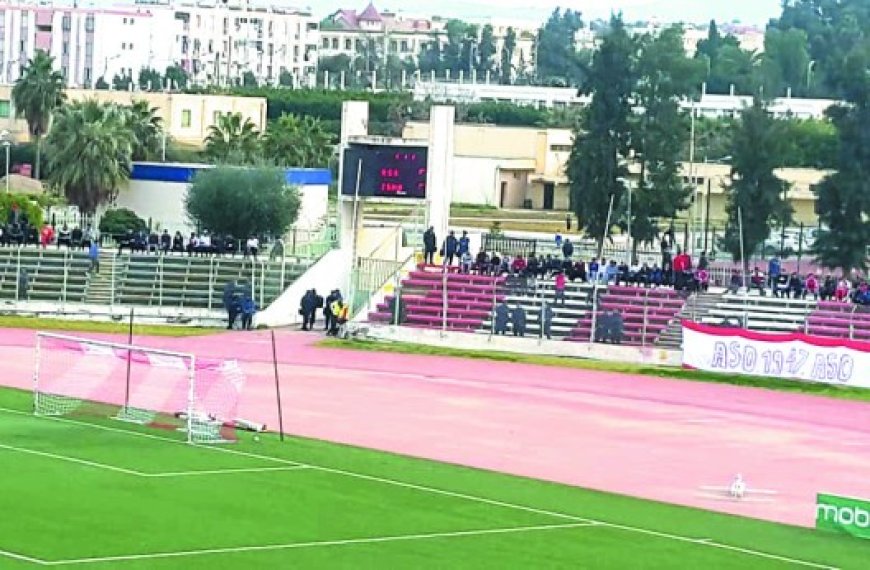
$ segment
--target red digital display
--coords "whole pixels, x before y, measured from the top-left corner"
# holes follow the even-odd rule
[[[376,197],[425,198],[426,189],[428,149],[424,147],[406,147],[352,144],[345,150],[343,168],[342,194]]]

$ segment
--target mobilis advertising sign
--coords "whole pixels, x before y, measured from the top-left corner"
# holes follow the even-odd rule
[[[816,510],[816,529],[831,531],[848,534],[859,538],[870,539],[870,501],[860,499],[827,494],[818,494]]]

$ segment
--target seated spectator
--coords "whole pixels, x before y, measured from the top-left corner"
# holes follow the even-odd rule
[[[125,248],[129,249],[130,253],[134,253],[135,243],[135,235],[132,229],[128,229],[118,240],[118,254],[122,254]]]
[[[80,249],[84,247],[83,237],[83,233],[81,229],[77,226],[71,231],[70,242],[70,246],[76,249]]]
[[[618,270],[617,264],[615,260],[611,260],[607,266],[605,270],[605,283],[616,283]]]
[[[196,234],[192,232],[188,240],[186,247],[187,252],[189,256],[192,256],[198,246],[199,240]]]
[[[64,224],[58,234],[57,243],[57,248],[60,248],[62,245],[68,248],[71,246],[71,232],[66,224]]]
[[[238,253],[238,245],[236,240],[232,234],[224,235],[223,242],[223,253],[226,253],[233,257]]]
[[[825,278],[824,283],[820,290],[820,296],[821,300],[831,300],[834,298],[836,289],[836,282],[831,274],[827,274]]]
[[[752,287],[758,289],[760,296],[766,296],[765,287],[766,280],[764,275],[757,266],[753,270],[752,274],[750,279]]]
[[[835,297],[838,302],[844,302],[848,300],[849,293],[851,288],[849,282],[845,278],[841,278],[838,282],[836,286],[835,293]]]
[[[176,232],[172,239],[172,252],[183,253],[184,251],[184,239],[180,231],[176,231]]]
[[[195,250],[199,255],[207,256],[213,253],[212,241],[212,237],[205,231],[199,238],[197,246]]]
[[[472,264],[472,256],[468,251],[464,251],[460,256],[460,272],[465,274],[469,274],[471,270]]]
[[[774,297],[787,297],[789,289],[789,276],[785,274],[781,274],[773,280],[773,286],[772,286]]]
[[[802,299],[804,296],[804,285],[800,277],[796,272],[792,272],[788,279],[788,286],[785,294],[791,298],[796,299]]]
[[[630,273],[629,266],[623,261],[618,264],[616,272],[614,279],[614,284],[619,285],[621,281],[627,285],[630,281]]]
[[[160,237],[160,248],[163,253],[167,254],[172,246],[172,237],[165,228],[163,233]]]
[[[859,305],[866,306],[870,305],[870,287],[867,282],[862,280],[857,289],[854,299],[855,303]]]
[[[812,295],[814,300],[819,300],[820,287],[819,282],[815,274],[811,273],[807,275],[805,283],[805,294]]]
[[[662,269],[661,269],[656,262],[651,270],[650,277],[650,282],[653,286],[658,287],[662,285],[664,277]]]
[[[526,265],[525,272],[528,275],[534,277],[538,277],[541,270],[540,264],[538,259],[533,252],[529,257]]]
[[[571,272],[569,276],[572,281],[578,279],[583,282],[587,282],[587,277],[586,264],[582,260],[578,260],[574,265]]]
[[[474,268],[477,273],[481,275],[488,275],[490,272],[490,262],[489,257],[485,250],[481,249],[478,253],[475,260]]]
[[[639,286],[642,285],[648,288],[650,284],[650,277],[651,271],[647,263],[645,263],[635,272],[635,281]]]
[[[737,269],[733,269],[730,276],[728,285],[726,293],[736,294],[742,286],[740,275]]]
[[[510,268],[510,272],[514,274],[520,274],[524,273],[527,265],[525,259],[521,256],[517,256],[511,263]]]
[[[90,225],[89,224],[85,231],[84,240],[84,245],[88,248],[90,248],[91,244],[95,243],[102,247],[99,230]]]
[[[51,244],[54,238],[54,230],[50,224],[45,224],[42,229],[40,233],[40,243],[43,249],[47,248],[47,246]],[[6,242],[5,238],[3,241]]]
[[[147,250],[148,240],[148,235],[144,230],[140,230],[134,234],[134,242],[133,246],[135,251],[145,252]]]
[[[245,257],[251,256],[256,261],[259,249],[259,240],[256,236],[252,236],[248,238],[246,244],[245,253]]]
[[[158,253],[160,240],[159,236],[155,230],[149,233],[147,240],[147,253]]]
[[[498,254],[499,253],[494,252],[490,260],[490,269],[489,273],[496,277],[501,275],[501,267],[502,261]]]
[[[599,264],[597,258],[594,258],[590,261],[588,270],[589,280],[592,282],[596,282],[599,278],[598,273],[599,275]]]

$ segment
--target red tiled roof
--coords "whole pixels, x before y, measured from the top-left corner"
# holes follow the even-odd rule
[[[377,22],[382,22],[383,20],[381,16],[377,10],[374,6],[372,2],[367,7],[358,17],[358,21]]]

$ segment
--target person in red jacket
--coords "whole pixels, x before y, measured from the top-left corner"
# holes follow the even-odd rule
[[[41,246],[45,249],[53,241],[54,235],[54,230],[50,224],[45,224],[42,229],[40,233],[40,242]]]

